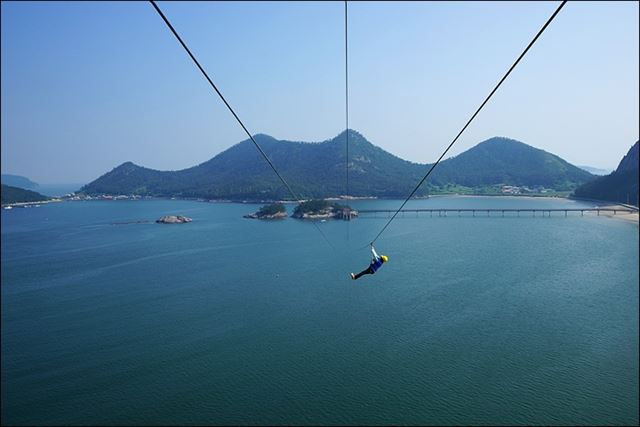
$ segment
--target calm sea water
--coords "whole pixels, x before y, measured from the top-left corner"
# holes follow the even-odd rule
[[[353,282],[347,274],[367,267],[369,256],[366,244],[387,220],[383,217],[319,223],[334,247],[330,248],[310,223],[293,220],[263,222],[241,218],[258,207],[254,205],[201,203],[184,201],[61,202],[36,208],[2,211],[2,363],[2,424],[638,424],[638,343],[638,225],[598,216],[497,216],[399,217],[378,241],[377,250],[391,259],[376,275]],[[411,202],[409,207],[578,207],[583,203],[552,199],[443,197]],[[164,225],[149,223],[118,225],[112,223],[156,219],[165,213],[192,216],[192,224]],[[359,201],[356,207],[394,208],[399,201]]]

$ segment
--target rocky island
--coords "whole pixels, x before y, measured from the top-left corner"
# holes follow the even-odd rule
[[[358,216],[358,212],[349,206],[339,204],[335,202],[330,202],[326,200],[321,199],[317,200],[312,200],[304,202],[297,206],[293,213],[292,217],[300,219],[330,219],[328,218],[349,220]]]
[[[179,215],[168,215],[160,218],[161,219],[156,220],[156,223],[172,224],[181,223],[185,223],[192,222],[192,219],[190,218]]]
[[[252,214],[244,215],[244,218],[257,219],[285,219],[288,215],[286,209],[283,204],[279,203],[271,203],[273,204],[266,205],[260,208],[257,212]]]

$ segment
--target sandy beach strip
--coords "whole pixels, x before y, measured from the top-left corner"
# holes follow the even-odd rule
[[[606,205],[604,206],[598,206],[599,208],[606,209],[623,209],[626,211],[613,212],[600,212],[600,216],[622,220],[635,223],[636,225],[640,225],[640,216],[638,211],[630,213],[628,211],[628,207],[620,205]]]
[[[3,209],[4,208],[6,207],[17,208],[31,207],[33,206],[52,203],[62,202],[63,200],[58,198],[55,198],[47,200],[32,202],[21,202],[9,203],[1,205]]]

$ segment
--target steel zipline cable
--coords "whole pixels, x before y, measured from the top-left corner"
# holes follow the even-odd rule
[[[345,33],[345,113],[346,157],[346,196],[349,197],[349,97],[348,74],[348,9],[347,0],[344,0],[344,11]]]
[[[214,83],[200,64],[182,39],[156,3],[152,0],[150,2],[160,16],[187,53],[225,105],[248,136],[265,160],[294,198],[299,203],[303,202],[296,194],[291,187],[278,171],[266,154],[243,123]],[[312,223],[322,236],[328,245],[333,249],[333,245],[329,241],[324,233],[315,222],[312,221]]]
[[[420,181],[401,205],[376,236],[370,243],[372,246],[380,236],[387,228],[406,204],[413,196],[446,154],[455,143],[470,124],[501,85],[545,30],[564,6],[568,0],[564,0],[546,22],[525,49],[511,66],[506,73],[459,132],[456,136]]]
[[[346,143],[345,164],[346,180],[345,197],[349,199],[350,190],[349,187],[349,92],[348,61],[348,0],[344,0],[344,18],[345,56],[345,139]],[[351,210],[348,211],[349,218],[347,219],[346,236],[348,242],[350,239],[350,232]]]

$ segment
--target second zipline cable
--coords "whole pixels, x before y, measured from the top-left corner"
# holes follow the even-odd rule
[[[376,236],[370,243],[372,246],[376,241],[406,204],[413,196],[446,154],[474,119],[497,90],[524,56],[564,6],[568,0],[564,0],[555,11],[524,50],[512,65],[506,73],[490,93],[448,146],[429,170],[416,186],[405,200]]]

